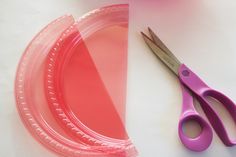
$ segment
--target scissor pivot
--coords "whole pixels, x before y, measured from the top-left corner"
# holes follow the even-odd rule
[[[183,70],[182,73],[183,76],[189,76],[190,72],[187,70]]]

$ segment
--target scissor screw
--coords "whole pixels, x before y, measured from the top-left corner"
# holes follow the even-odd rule
[[[183,76],[189,76],[190,72],[187,70],[183,70],[182,73]]]

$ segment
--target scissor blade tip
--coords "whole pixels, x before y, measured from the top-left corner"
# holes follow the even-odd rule
[[[153,30],[149,27],[148,26],[148,31],[151,32],[153,32]]]
[[[148,28],[149,32],[153,38],[156,38],[156,34],[154,32],[151,28]]]
[[[140,31],[140,33],[144,36],[145,36],[144,32]]]
[[[144,38],[149,38],[145,33],[141,31],[140,33],[141,33]]]
[[[143,32],[140,32],[142,36],[144,39],[149,37]]]

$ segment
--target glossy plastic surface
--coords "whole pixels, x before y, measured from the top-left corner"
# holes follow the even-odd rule
[[[57,121],[56,115],[49,109],[50,104],[45,94],[45,70],[46,68],[45,63],[48,58],[48,54],[53,48],[56,42],[62,38],[59,38],[65,34],[63,33],[75,25],[81,22],[82,20],[75,24],[75,22],[72,16],[64,16],[54,21],[46,27],[34,38],[26,49],[22,57],[18,67],[15,83],[15,91],[17,107],[22,120],[25,126],[36,139],[49,149],[63,156],[78,157],[87,156],[85,157],[99,156],[103,157],[118,156],[136,156],[136,152],[133,145],[131,144],[126,147],[126,145],[122,147],[113,147],[108,149],[109,145],[113,145],[112,142],[107,142],[102,145],[98,145],[84,142],[74,138],[70,133],[63,128],[61,123]],[[89,15],[98,13],[102,11],[109,11],[105,9],[98,9],[86,15],[83,19],[89,18]],[[118,6],[111,6],[107,9],[112,8],[117,9]],[[88,138],[85,134],[82,138]],[[123,5],[127,8],[129,6]],[[57,110],[59,113],[61,110]]]
[[[227,97],[221,93],[208,87],[202,80],[187,67],[183,63],[179,69],[179,77],[182,84],[192,91],[194,95],[200,103],[201,106],[212,126],[223,143],[228,146],[232,146],[236,144],[235,140],[230,139],[227,133],[222,121],[216,111],[213,109],[211,104],[207,101],[207,96],[213,97],[213,98],[221,103],[232,117],[236,124],[236,107],[234,102]],[[201,151],[206,149],[210,145],[212,138],[212,132],[205,120],[201,118],[196,112],[193,107],[192,103],[192,99],[187,90],[183,86],[183,106],[181,118],[180,117],[179,132],[180,138],[183,144],[190,149],[196,151]],[[182,126],[184,122],[190,118],[198,122],[203,129],[201,133],[197,138],[193,139],[188,138],[183,134],[182,130]]]
[[[201,117],[195,109],[193,102],[193,98],[190,94],[187,88],[182,85],[181,84],[182,92],[182,96],[183,100],[182,104],[182,111],[179,122],[179,126],[178,131],[181,142],[189,149],[195,151],[202,151],[208,148],[212,142],[213,134],[212,130],[208,123]],[[184,124],[188,122],[189,121],[193,121],[197,122],[200,126],[201,127],[201,131],[199,135],[197,137],[193,138],[188,137],[184,132],[183,129]]]

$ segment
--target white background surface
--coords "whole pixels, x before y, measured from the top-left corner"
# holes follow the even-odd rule
[[[148,25],[152,27],[171,50],[204,80],[211,86],[223,92],[230,97],[236,102],[236,6],[236,1],[232,0],[160,0],[152,1],[130,0],[129,53],[128,82],[127,111],[127,126],[130,137],[136,145],[141,157],[164,156],[162,157],[212,156],[217,156],[232,157],[236,155],[236,147],[228,148],[223,145],[215,134],[212,144],[207,151],[200,153],[191,152],[185,149],[181,144],[178,138],[177,130],[178,120],[181,108],[181,92],[176,78],[153,55],[145,45],[138,31],[144,31]],[[62,15],[70,13],[76,17],[76,18],[93,9],[106,5],[127,2],[120,0],[79,0],[40,0],[36,1],[24,0],[19,1],[7,0],[0,0],[0,125],[0,157],[20,157],[54,157],[55,155],[36,142],[24,127],[18,116],[15,106],[13,88],[15,73],[18,61],[27,44],[38,31],[51,21]],[[236,135],[236,129],[233,134]]]

